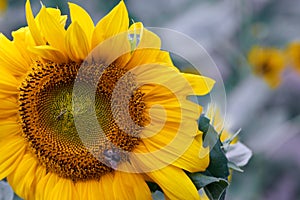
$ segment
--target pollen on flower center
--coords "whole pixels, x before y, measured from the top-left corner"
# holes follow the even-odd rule
[[[89,66],[92,74],[97,69],[102,75],[98,83],[95,97],[82,97],[81,102],[76,108],[72,108],[73,85],[81,63],[56,64],[51,62],[44,64],[37,61],[33,66],[31,71],[22,83],[20,90],[19,100],[20,106],[20,117],[24,136],[29,144],[30,148],[42,164],[46,167],[47,171],[55,173],[62,177],[71,179],[75,181],[95,179],[99,179],[104,174],[113,171],[114,166],[120,162],[126,161],[127,157],[125,153],[118,153],[116,147],[127,152],[132,151],[140,142],[139,134],[148,120],[144,112],[145,106],[143,99],[144,94],[136,88],[133,75],[128,77],[123,89],[133,91],[131,95],[129,103],[124,100],[121,93],[118,102],[119,109],[117,114],[121,115],[129,109],[130,118],[141,128],[132,128],[128,127],[126,132],[120,128],[114,118],[116,110],[111,109],[111,100],[113,90],[118,80],[127,72],[113,64],[107,67],[97,64]],[[97,155],[91,153],[91,149],[87,149],[80,138],[76,129],[74,119],[74,115],[83,115],[87,113],[92,113],[92,103],[91,98],[94,98],[95,107],[94,111],[96,114],[98,122],[104,132],[95,132],[93,128],[94,124],[89,124],[89,121],[83,121],[87,126],[91,128],[87,134],[91,134],[95,139],[95,144]],[[79,88],[83,91],[88,91],[90,87],[88,80],[83,80]],[[127,121],[120,122],[126,127]]]

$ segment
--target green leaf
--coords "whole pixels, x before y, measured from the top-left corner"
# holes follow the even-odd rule
[[[227,179],[229,175],[229,170],[227,165],[228,161],[222,148],[222,144],[219,138],[218,134],[212,126],[210,124],[210,126],[207,133],[205,138],[204,139],[204,145],[205,147],[205,143],[210,143],[210,148],[213,144],[214,146],[211,148],[210,153],[210,162],[205,174],[209,176],[213,176],[219,178]]]
[[[225,193],[226,189],[229,184],[227,180],[222,178],[219,178],[211,176],[204,175],[204,174],[199,172],[197,173],[187,173],[187,174],[195,185],[198,190],[202,188],[204,188],[205,191],[208,197],[212,200],[218,200],[223,198],[223,195],[225,198]]]
[[[224,200],[225,198],[226,189],[229,184],[227,180],[229,175],[228,161],[224,151],[222,142],[220,140],[218,132],[214,128],[210,123],[209,119],[202,115],[201,115],[198,122],[198,126],[199,130],[203,132],[203,143],[204,147],[210,147],[210,162],[208,167],[205,172],[200,175],[196,173],[188,175],[192,178],[191,179],[195,185],[198,189],[203,187],[208,197],[212,200]]]
[[[222,181],[226,181],[225,179],[209,176],[202,174],[204,173],[198,172],[196,173],[187,173],[187,174],[190,178],[198,190],[201,188],[202,188],[212,183]]]
[[[204,187],[204,190],[207,195],[208,196],[210,200],[223,200],[225,199],[226,189],[227,188],[229,184],[227,180],[222,179],[217,182],[212,183]]]
[[[234,163],[229,161],[228,163],[228,167],[233,170],[240,172],[244,172],[241,168]]]
[[[204,114],[202,114],[199,119],[198,122],[198,129],[204,133],[207,133],[208,130],[210,125],[210,119],[207,118],[207,116],[206,118]]]

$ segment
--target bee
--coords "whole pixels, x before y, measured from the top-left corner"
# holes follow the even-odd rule
[[[68,110],[64,108],[64,109],[61,110],[59,114],[56,118],[58,120],[62,120],[63,116],[67,111]]]
[[[116,169],[119,162],[120,162],[121,158],[120,153],[115,149],[108,149],[103,152],[104,158],[110,165],[113,169]]]

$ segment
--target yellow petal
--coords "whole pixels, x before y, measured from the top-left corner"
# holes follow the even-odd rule
[[[210,92],[213,87],[215,82],[214,80],[207,77],[202,76],[198,75],[183,73],[182,74],[190,84],[194,91],[194,95],[205,95]],[[190,95],[192,95],[191,93]]]
[[[18,113],[18,108],[16,100],[15,101],[11,99],[0,99],[0,118],[8,118],[14,116]]]
[[[52,191],[54,187],[57,183],[59,179],[59,178],[56,174],[49,172],[51,173],[48,173],[40,179],[37,183],[35,197],[36,200],[52,200],[50,196],[50,194]]]
[[[28,46],[34,46],[35,44],[34,39],[33,39],[29,29],[28,27],[24,27],[12,32],[13,40],[13,42],[18,49],[21,54],[28,64],[28,69],[30,66],[30,65],[35,58],[32,55],[28,50]]]
[[[60,21],[56,19],[50,14],[49,13],[45,7],[42,7],[41,11],[40,11],[38,20],[41,31],[47,42],[53,47],[61,51],[61,52],[64,56],[66,52],[64,44],[65,36],[66,32],[62,25],[61,27]]]
[[[157,97],[154,95],[166,95],[173,96],[173,98],[186,98],[186,96],[193,93],[193,89],[190,83],[183,74],[178,72],[178,70],[174,66],[163,63],[158,63],[152,62],[154,63],[146,63],[137,67],[131,69],[130,72],[136,75],[136,82],[143,87],[140,87],[146,95],[150,92],[152,92],[152,95],[148,95],[150,99]],[[146,102],[152,102],[151,100]]]
[[[152,172],[146,174],[154,181],[154,182],[158,184],[163,191],[167,199],[186,199],[193,200],[200,199],[198,192],[196,188],[192,182],[184,172],[180,169],[176,167],[172,166],[169,166],[162,169]],[[176,181],[173,180],[176,179]]]
[[[17,74],[22,74],[26,73],[28,66],[28,64],[19,51],[16,46],[1,33],[0,34],[0,45],[1,43],[0,50],[0,62],[4,62],[7,67],[7,69]]]
[[[114,200],[116,199],[114,195],[113,188],[113,184],[114,178],[112,173],[108,173],[108,174],[103,175],[100,180],[100,188],[102,192],[103,198],[103,199],[108,200]]]
[[[13,188],[15,193],[19,195],[21,197],[25,199],[32,199],[31,197],[34,195],[37,181],[39,180],[41,176],[45,176],[46,171],[44,170],[42,174],[40,170],[38,167],[38,162],[35,157],[35,156],[30,153],[28,153],[23,156],[22,160],[12,174],[11,174],[7,177],[10,184]]]
[[[27,199],[35,199],[35,198],[37,191],[37,185],[40,181],[40,180],[46,176],[46,174],[50,173],[48,171],[47,173],[46,167],[42,166],[43,165],[38,165],[35,173],[35,178],[34,183],[35,191],[33,194],[32,191],[29,195],[29,198]]]
[[[8,137],[4,139],[0,138],[0,178],[1,180],[6,177],[12,172],[15,170],[15,169],[19,164],[23,157],[26,147],[25,143],[23,138],[19,136],[11,136],[13,137]]]
[[[79,199],[79,197],[73,181],[68,179],[60,178],[59,177],[58,181],[54,187],[50,189],[50,191],[48,194],[50,198],[48,199],[59,199],[64,200],[75,199]]]
[[[53,47],[51,46],[45,45],[43,46],[37,46],[29,48],[29,52],[30,51],[40,57],[46,60],[58,63],[64,63],[68,62],[68,60],[67,58],[60,50]]]
[[[132,173],[127,173],[119,171],[116,171],[115,174],[113,185],[113,189],[114,195],[116,199],[133,200],[137,200],[144,199],[142,200],[152,199],[150,190],[142,176],[143,175]]]
[[[4,98],[9,96],[18,94],[18,82],[15,77],[10,74],[6,69],[2,69],[0,68],[1,69],[0,78],[0,98]]]
[[[157,35],[150,31],[145,28],[141,22],[137,22],[137,23],[132,24],[129,29],[129,33],[132,37],[133,36],[136,34],[138,35],[138,44],[137,48],[141,49],[145,48],[156,49],[160,49],[161,45],[161,41],[159,37]]]
[[[183,169],[190,172],[194,172],[205,171],[205,170],[208,166],[209,162],[209,148],[204,149],[202,145],[202,134],[198,134],[195,138],[193,142],[189,147],[184,153],[184,154],[179,157],[179,159],[174,162],[173,165]]]
[[[137,168],[140,172],[145,172],[162,168],[175,162],[181,156],[185,153],[192,143],[197,130],[197,122],[189,120],[182,120],[185,122],[181,124],[179,123],[165,122],[162,129],[158,133],[156,129],[165,121],[159,120],[156,122],[151,121],[151,125],[146,128],[142,133],[143,137],[141,143],[135,148],[134,153],[130,159],[130,161],[136,169]],[[154,124],[157,123],[158,125]]]
[[[61,11],[59,9],[55,8],[45,8],[47,12],[51,17],[57,21],[60,21],[61,19]],[[37,20],[39,20],[40,14],[40,12],[37,16]]]
[[[0,124],[0,140],[1,140],[8,136],[15,136],[21,133],[21,128],[16,118],[12,118],[8,119],[4,120],[6,121],[1,121]]]
[[[108,65],[114,62],[118,62],[118,66],[122,67],[123,65],[127,63],[131,56],[130,55],[130,44],[128,38],[128,34],[127,32],[120,34],[119,34],[113,37],[111,37],[102,42],[98,46],[93,49],[88,58],[92,58],[91,62],[98,62],[96,61],[103,63],[104,65]]]
[[[162,63],[166,64],[170,66],[174,66],[173,65],[172,61],[168,52],[163,51],[156,49],[138,49],[136,50],[135,50],[132,56],[130,61],[126,64],[125,68],[127,69],[131,69],[135,67],[137,67],[144,64],[153,64]],[[175,67],[172,68],[176,69]]]
[[[96,47],[99,44],[105,40],[120,33],[124,32],[128,30],[129,23],[128,14],[126,7],[123,1],[119,1],[121,2],[116,6],[103,18],[97,24],[93,33],[92,40],[92,48]]]
[[[65,40],[65,44],[68,55],[72,60],[77,61],[84,60],[88,54],[90,49],[89,47],[89,43],[85,34],[84,35],[84,31],[77,22],[78,21],[74,21],[68,28]]]
[[[38,29],[38,25],[37,25],[35,20],[31,9],[30,0],[27,0],[26,3],[26,15],[27,23],[31,33],[36,45],[44,45],[45,43],[45,42],[42,37],[40,30]]]
[[[82,200],[87,200],[85,199],[92,200],[105,199],[103,196],[104,191],[101,190],[100,183],[99,181],[92,180],[88,181],[76,182],[75,186],[77,190],[79,195],[79,199]]]
[[[69,2],[68,5],[69,3],[70,14],[72,22],[73,22],[77,21],[80,26],[83,30],[85,34],[90,48],[91,44],[92,36],[94,29],[94,24],[91,18],[87,12],[84,9],[77,5]]]

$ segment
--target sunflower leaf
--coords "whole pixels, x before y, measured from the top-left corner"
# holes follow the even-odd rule
[[[187,174],[195,185],[198,190],[212,183],[222,181],[224,180],[227,181],[224,179],[211,176],[208,176],[202,173],[198,172],[196,173],[187,173]]]
[[[221,179],[217,182],[214,182],[204,187],[204,190],[207,195],[208,196],[210,200],[223,200],[225,199],[226,189],[227,188],[229,184],[227,180]]]
[[[229,161],[228,163],[228,167],[233,170],[240,172],[244,172],[241,168],[234,163]]]
[[[210,119],[207,118],[207,116],[206,118],[204,114],[202,114],[199,119],[198,122],[198,129],[204,133],[205,134],[207,133],[210,125]]]
[[[197,173],[188,173],[187,171],[187,174],[195,185],[198,190],[202,188],[204,188],[205,191],[208,197],[212,200],[220,200],[224,199],[226,189],[229,184],[227,180],[222,178],[212,177],[214,176],[209,176],[199,172]]]
[[[203,145],[207,147],[208,145],[210,148],[210,162],[208,167],[205,172],[202,173],[203,176],[198,178],[195,182],[193,181],[196,186],[202,186],[208,197],[212,200],[224,200],[225,198],[226,189],[229,184],[227,180],[229,175],[228,160],[223,149],[223,145],[220,140],[218,132],[214,128],[210,123],[209,125],[209,120],[202,115],[199,120],[199,130],[203,131]]]
[[[204,147],[208,142],[208,146],[212,147],[210,151],[210,162],[208,167],[204,173],[209,176],[213,176],[219,178],[227,179],[229,175],[229,171],[227,163],[228,163],[227,156],[226,158],[225,153],[222,148],[222,144],[219,138],[218,134],[213,127],[214,126],[210,126],[207,133],[205,134],[207,135],[204,139]],[[208,139],[206,138],[209,137]]]

